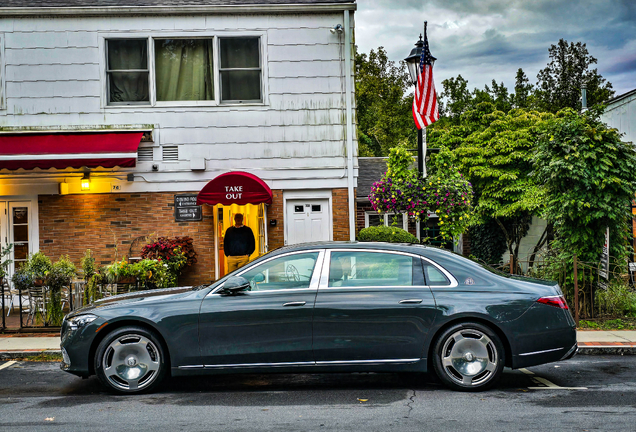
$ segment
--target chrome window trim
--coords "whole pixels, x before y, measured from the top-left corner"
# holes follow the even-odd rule
[[[428,258],[420,255],[420,258],[426,261],[435,267],[443,273],[450,281],[450,285],[428,285],[429,288],[454,288],[459,285],[457,279],[449,272],[444,268],[439,265],[435,262]]]
[[[323,268],[320,279],[319,290],[331,290],[354,289],[385,288],[389,287],[394,289],[405,288],[436,288],[437,286],[420,285],[382,286],[375,285],[350,287],[332,287],[328,286],[329,271],[332,252],[357,252],[380,253],[387,253],[407,256],[418,259],[425,259],[445,274],[451,282],[451,285],[442,286],[450,288],[458,286],[457,280],[447,271],[432,261],[420,255],[414,253],[408,252],[379,249],[337,248],[326,250],[324,259]]]
[[[269,290],[247,291],[250,293],[266,293],[283,292],[288,293],[292,292],[317,291],[320,278],[320,272],[323,265],[325,254],[325,249],[310,249],[308,250],[295,251],[274,256],[270,258],[251,265],[249,264],[245,266],[244,270],[240,271],[236,276],[240,276],[253,268],[257,265],[261,265],[276,259],[283,257],[306,253],[319,253],[314,268],[309,288],[299,288],[285,289]],[[219,292],[223,287],[224,283],[209,292],[206,297],[214,295],[220,296]]]

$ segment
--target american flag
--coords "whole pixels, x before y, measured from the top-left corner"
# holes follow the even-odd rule
[[[413,115],[415,123],[419,130],[433,123],[439,119],[437,99],[433,78],[432,63],[435,59],[430,52],[427,36],[425,30],[424,43],[420,59],[418,80],[416,86],[413,104]]]

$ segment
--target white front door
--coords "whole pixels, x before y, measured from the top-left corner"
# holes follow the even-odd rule
[[[329,199],[294,199],[292,200],[287,200],[286,217],[286,221],[287,239],[286,244],[290,245],[309,242],[326,241],[330,240],[329,224],[330,216]]]
[[[4,258],[13,260],[13,262],[9,267],[9,275],[13,274],[16,267],[25,262],[30,254],[36,251],[35,237],[33,231],[34,227],[33,220],[32,204],[31,201],[0,201],[0,245],[4,248],[9,244],[13,244],[13,250],[10,256]]]

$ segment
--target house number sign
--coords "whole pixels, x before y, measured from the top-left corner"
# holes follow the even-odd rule
[[[180,194],[174,196],[175,220],[177,222],[202,221],[202,206],[196,206],[197,198],[197,194]]]

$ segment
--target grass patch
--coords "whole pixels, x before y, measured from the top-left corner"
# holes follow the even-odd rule
[[[62,354],[46,353],[41,353],[34,356],[30,356],[22,358],[14,359],[20,361],[41,362],[62,362]]]
[[[606,319],[598,318],[600,319],[581,320],[579,323],[579,328],[584,329],[607,330],[607,331],[614,330],[636,330],[636,318],[626,317],[627,318],[611,319]]]

